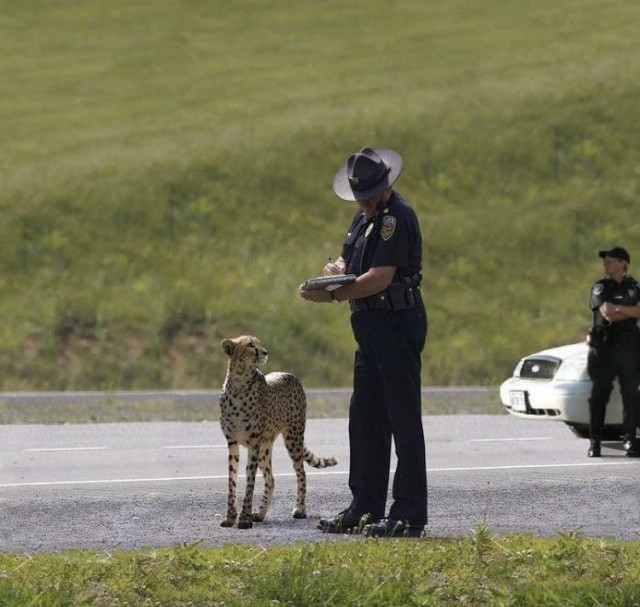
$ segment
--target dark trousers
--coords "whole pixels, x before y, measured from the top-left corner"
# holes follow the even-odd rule
[[[610,337],[596,348],[590,348],[588,360],[588,371],[593,383],[589,400],[590,422],[590,437],[595,440],[602,440],[606,411],[615,378],[619,381],[623,407],[623,430],[627,439],[635,440],[640,424],[640,334],[636,331]]]
[[[349,418],[350,458],[349,486],[353,495],[351,509],[360,514],[369,513],[376,519],[384,518],[388,488],[392,438],[395,445],[397,466],[393,481],[392,502],[388,518],[407,521],[413,526],[424,526],[427,521],[427,490],[425,446],[422,422],[421,397],[421,353],[427,336],[427,321],[425,309],[421,306],[397,312],[375,310],[352,313],[351,324],[358,347],[355,356],[353,393],[351,398]]]

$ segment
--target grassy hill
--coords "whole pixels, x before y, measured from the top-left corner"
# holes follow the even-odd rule
[[[333,174],[349,153],[365,145],[391,146],[403,154],[406,169],[397,187],[418,211],[424,236],[425,294],[431,323],[423,376],[425,384],[495,384],[509,374],[517,359],[530,351],[582,338],[588,324],[587,289],[602,273],[596,250],[619,243],[631,249],[632,262],[640,259],[640,44],[637,34],[640,6],[635,0],[541,0],[535,3],[500,0],[301,2],[242,0],[234,3],[166,0],[122,2],[28,0],[4,5],[0,15],[0,212],[0,390],[67,389],[208,388],[221,384],[225,362],[217,344],[221,338],[247,331],[260,336],[272,354],[268,369],[290,369],[309,386],[350,384],[353,346],[346,306],[316,306],[296,298],[297,284],[319,273],[328,255],[337,255],[354,206],[337,199],[330,190]]]

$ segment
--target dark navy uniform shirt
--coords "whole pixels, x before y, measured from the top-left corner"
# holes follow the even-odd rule
[[[420,274],[422,266],[422,238],[417,217],[413,209],[394,191],[386,206],[381,207],[373,218],[368,219],[360,210],[354,218],[344,241],[341,255],[347,265],[346,272],[361,275],[373,267],[393,266],[397,268],[396,274],[398,278]]]
[[[636,306],[640,301],[640,286],[636,280],[627,275],[620,283],[610,278],[604,278],[598,281],[592,286],[590,298],[590,304],[593,314],[593,327],[608,327],[608,329],[613,335],[623,333],[630,331],[637,330],[637,320],[632,318],[610,324],[600,313],[599,308],[602,304],[607,302],[623,306]]]

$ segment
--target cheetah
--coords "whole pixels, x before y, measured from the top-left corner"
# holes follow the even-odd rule
[[[304,444],[304,435],[306,419],[306,396],[300,381],[291,373],[273,372],[264,375],[256,366],[267,362],[268,353],[256,337],[245,335],[236,338],[223,340],[220,345],[229,358],[226,375],[220,397],[220,424],[228,444],[228,463],[229,467],[227,516],[220,526],[231,527],[238,521],[238,529],[250,529],[254,522],[263,522],[272,499],[275,484],[272,469],[272,452],[275,439],[282,433],[286,448],[292,460],[297,479],[297,500],[291,516],[296,519],[305,519],[306,478],[303,461],[316,468],[323,468],[336,465],[339,461],[335,458],[320,458],[309,451]],[[245,495],[241,511],[238,517],[237,485],[240,444],[248,449]],[[264,493],[259,511],[251,513],[256,475],[259,466],[264,480]]]

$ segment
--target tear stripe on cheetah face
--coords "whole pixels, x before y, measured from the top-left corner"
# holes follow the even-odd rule
[[[226,375],[220,397],[220,421],[222,430],[227,440],[229,456],[228,504],[226,519],[220,524],[224,527],[231,527],[238,519],[238,527],[244,529],[252,527],[252,522],[264,520],[272,498],[275,484],[272,469],[272,455],[274,440],[282,433],[286,448],[292,460],[297,480],[297,499],[292,514],[293,518],[305,518],[306,478],[303,461],[318,469],[338,464],[337,458],[323,458],[315,455],[303,444],[306,419],[306,397],[300,381],[290,373],[274,372],[264,375],[255,365],[265,363],[269,354],[255,336],[241,336],[234,339],[226,339],[221,342],[221,347],[229,358]],[[238,517],[237,486],[240,446],[247,447],[246,488],[242,509]],[[256,474],[259,467],[264,479],[264,493],[259,511],[252,513],[252,506]]]

